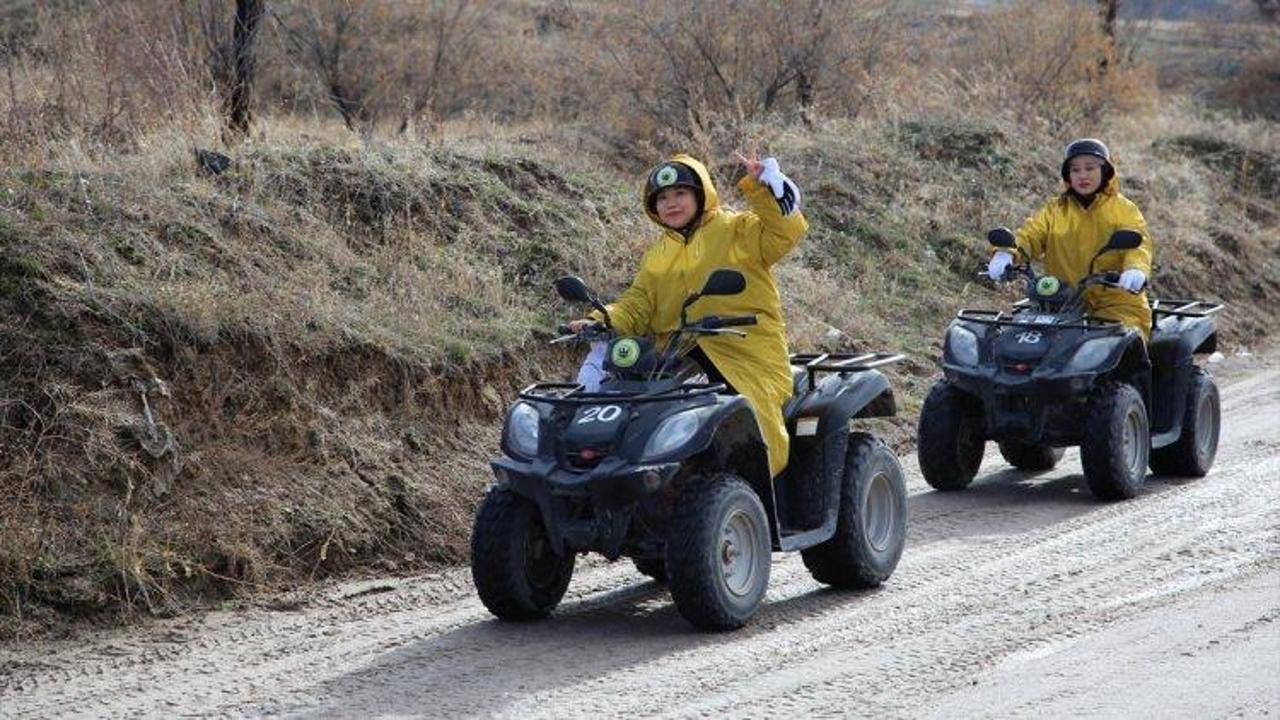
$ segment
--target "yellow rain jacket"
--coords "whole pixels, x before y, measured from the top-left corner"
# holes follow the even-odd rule
[[[1045,271],[1072,285],[1089,273],[1090,262],[1116,229],[1132,229],[1144,237],[1139,247],[1128,251],[1110,251],[1098,256],[1093,272],[1139,269],[1150,279],[1153,247],[1146,223],[1138,207],[1119,192],[1118,173],[1096,195],[1088,208],[1083,207],[1073,194],[1066,192],[1045,204],[1038,212],[1026,220],[1016,234],[1018,248],[1027,260],[1043,259]],[[1149,341],[1152,324],[1152,317],[1146,293],[1134,294],[1122,289],[1094,285],[1085,292],[1086,305],[1091,315],[1120,322],[1137,330]]]
[[[809,225],[799,210],[784,218],[770,190],[748,175],[737,185],[749,202],[749,211],[735,212],[724,209],[705,166],[688,155],[679,154],[670,159],[690,167],[701,179],[705,204],[699,224],[688,239],[663,225],[664,233],[646,252],[631,286],[607,308],[614,328],[627,335],[653,334],[661,347],[668,335],[679,327],[681,305],[688,295],[701,290],[711,272],[724,267],[739,270],[746,278],[745,290],[737,295],[701,297],[688,311],[690,320],[709,315],[756,314],[757,325],[737,327],[748,336],[710,336],[699,338],[698,344],[726,380],[751,403],[767,446],[770,471],[775,477],[787,464],[789,445],[782,410],[793,391],[781,301],[771,268],[798,244]],[[656,214],[648,213],[653,221],[662,226]]]

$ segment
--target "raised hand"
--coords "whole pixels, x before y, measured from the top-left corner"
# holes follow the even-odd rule
[[[759,159],[758,150],[753,148],[751,157],[748,157],[739,151],[735,151],[735,154],[744,167],[747,173],[754,179],[759,180],[761,173],[764,168],[764,163]]]

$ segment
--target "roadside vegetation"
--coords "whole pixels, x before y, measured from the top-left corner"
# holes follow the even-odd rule
[[[907,449],[921,398],[935,374],[942,326],[959,306],[1006,303],[1013,295],[974,282],[987,227],[1016,224],[1058,187],[1058,152],[1069,137],[1098,134],[1110,142],[1125,191],[1143,210],[1157,242],[1156,294],[1225,300],[1223,352],[1241,352],[1269,341],[1280,306],[1278,25],[1264,3],[1206,3],[1214,14],[1155,19],[1122,13],[1109,24],[1096,3],[1059,0],[940,8],[932,3],[731,2],[585,3],[561,1],[272,2],[256,25],[250,106],[237,79],[234,3],[152,1],[71,3],[0,0],[0,502],[0,637],[44,632],[70,617],[109,620],[176,612],[353,572],[406,572],[465,560],[471,513],[486,484],[505,406],[524,383],[571,374],[579,353],[546,345],[556,323],[575,313],[553,297],[551,280],[575,272],[609,296],[623,289],[654,230],[638,206],[638,177],[656,159],[681,149],[706,157],[723,196],[736,203],[734,150],[776,153],[803,190],[812,233],[778,271],[795,349],[898,350],[911,357],[893,375],[902,411],[890,434]]]

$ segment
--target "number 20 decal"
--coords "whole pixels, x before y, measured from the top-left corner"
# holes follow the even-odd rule
[[[607,405],[605,406],[593,406],[586,409],[575,424],[582,424],[596,422],[610,423],[617,419],[621,414],[622,410],[620,406]]]

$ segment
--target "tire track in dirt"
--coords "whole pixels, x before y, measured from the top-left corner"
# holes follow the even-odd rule
[[[842,594],[812,581],[798,556],[777,556],[767,603],[749,628],[729,635],[697,635],[679,618],[664,590],[636,573],[627,562],[581,564],[564,603],[550,620],[530,625],[493,622],[475,598],[465,568],[419,578],[347,584],[314,594],[291,609],[216,613],[30,649],[0,650],[0,704],[6,717],[89,716],[152,713],[338,716],[381,714],[478,714],[532,717],[601,715],[849,714],[910,715],[1009,657],[1051,648],[1186,597],[1280,572],[1280,428],[1280,372],[1270,368],[1223,388],[1224,432],[1218,461],[1208,478],[1195,481],[1150,480],[1147,491],[1133,501],[1099,505],[1085,491],[1074,451],[1056,471],[1033,476],[1005,470],[992,445],[980,481],[963,493],[931,493],[908,461],[912,529],[896,576],[878,591]]]

